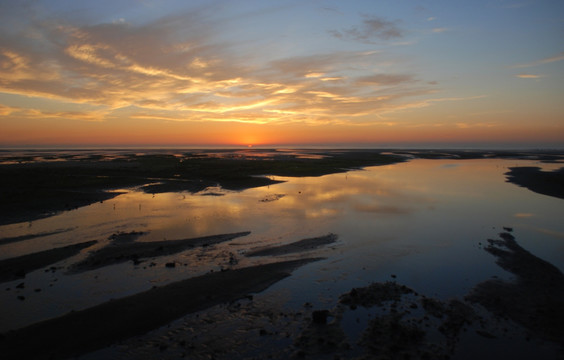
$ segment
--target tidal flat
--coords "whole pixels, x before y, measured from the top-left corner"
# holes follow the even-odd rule
[[[564,359],[564,282],[564,153],[556,151],[369,150],[260,150],[123,150],[0,151],[0,350],[5,358],[162,359],[289,359],[500,358]]]

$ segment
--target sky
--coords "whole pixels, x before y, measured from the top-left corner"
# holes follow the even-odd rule
[[[56,1],[0,1],[0,147],[37,146],[266,146],[404,147],[409,146],[462,147],[564,147],[564,1],[558,0],[435,0],[323,1],[319,0],[155,1],[140,0]]]

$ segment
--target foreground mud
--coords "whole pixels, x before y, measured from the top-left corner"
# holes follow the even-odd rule
[[[0,262],[0,283],[13,280],[15,279],[24,278],[27,273],[56,263],[60,261],[71,257],[77,254],[82,250],[92,246],[98,242],[96,241],[85,242],[61,247],[8,259],[2,260]]]
[[[561,342],[564,348],[564,274],[553,265],[535,256],[521,247],[510,233],[502,233],[499,240],[489,240],[489,244],[486,250],[497,258],[498,265],[515,275],[515,280],[511,282],[495,279],[484,282],[475,287],[472,293],[468,295],[467,299],[472,302],[483,306],[498,316],[509,318],[525,327],[538,336],[551,341]]]
[[[120,263],[131,261],[136,264],[147,259],[174,254],[197,247],[202,247],[209,246],[244,236],[249,235],[250,231],[236,233],[215,235],[189,239],[146,242],[134,242],[133,239],[137,236],[143,235],[140,233],[133,233],[117,234],[113,235],[112,243],[101,249],[92,253],[84,260],[71,266],[70,272],[74,273],[92,270],[98,268]]]
[[[338,240],[338,236],[334,234],[329,234],[324,236],[312,238],[305,239],[295,242],[279,246],[250,251],[245,255],[251,257],[260,256],[276,256],[289,254],[298,253],[319,248],[323,246],[329,245],[334,243]]]
[[[132,338],[118,345],[93,354],[87,360],[115,356],[125,359],[212,359],[432,359],[464,359],[473,358],[488,359],[511,358],[564,359],[564,346],[561,335],[563,327],[561,319],[562,297],[559,291],[562,274],[558,269],[521,248],[510,233],[506,232],[484,249],[494,255],[499,264],[516,276],[514,281],[489,280],[479,284],[466,296],[461,298],[437,299],[401,284],[395,279],[354,288],[342,294],[336,303],[324,308],[317,308],[306,302],[301,309],[285,309],[283,297],[260,298],[246,297],[233,302],[220,304],[205,311],[190,315],[173,324],[142,336]],[[359,330],[351,332],[351,322]],[[538,282],[533,288],[529,281]],[[545,297],[536,296],[542,291]]]
[[[188,313],[204,309],[220,303],[232,301],[246,296],[250,293],[260,292],[276,282],[290,275],[291,270],[318,259],[307,259],[275,263],[222,272],[216,272],[170,284],[128,297],[107,302],[85,310],[73,312],[61,317],[41,322],[25,328],[5,334],[0,340],[0,351],[5,359],[58,359],[71,357],[101,348],[136,335],[140,335],[166,324]]]

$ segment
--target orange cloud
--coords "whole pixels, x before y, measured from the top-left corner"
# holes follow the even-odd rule
[[[121,143],[138,144],[236,143],[279,144],[405,141],[462,140],[494,134],[503,138],[518,138],[517,132],[530,129],[521,125],[502,131],[513,119],[500,121],[504,111],[497,108],[482,108],[473,101],[485,97],[470,85],[455,95],[445,95],[436,79],[427,79],[418,66],[411,64],[416,56],[394,51],[397,44],[390,44],[388,40],[409,40],[403,22],[367,15],[358,23],[325,34],[329,41],[340,44],[335,48],[323,45],[324,52],[296,51],[269,52],[246,43],[247,38],[222,37],[223,25],[234,19],[203,17],[201,11],[164,16],[147,22],[129,23],[125,20],[86,23],[37,15],[17,22],[16,26],[1,25],[0,44],[0,143],[23,142]],[[552,57],[515,67],[532,66],[563,60],[562,53]],[[519,74],[520,78],[538,78],[543,75]],[[560,133],[545,126],[543,135]],[[345,44],[334,37],[353,41]]]
[[[538,79],[542,77],[543,77],[543,75],[527,74],[519,74],[515,76],[523,79]]]
[[[561,61],[564,60],[564,51],[553,56],[545,58],[528,63],[519,64],[511,66],[513,68],[521,68],[532,67],[544,64]]]

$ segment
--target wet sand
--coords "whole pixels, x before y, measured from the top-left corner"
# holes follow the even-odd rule
[[[266,287],[289,274],[290,270],[315,259],[297,260],[209,274],[170,285],[171,289],[156,293],[160,288],[122,300],[116,300],[88,310],[36,325],[7,335],[5,339],[11,341],[14,337],[29,338],[46,332],[53,327],[65,329],[78,319],[88,322],[87,333],[79,335],[77,345],[48,345],[62,354],[74,354],[107,346],[119,339],[131,338],[112,348],[125,358],[146,359],[157,358],[226,359],[249,358],[294,359],[424,359],[499,358],[500,354],[508,358],[558,359],[564,357],[562,310],[564,306],[562,293],[563,275],[557,268],[524,250],[507,231],[483,249],[495,256],[499,265],[516,276],[514,281],[488,280],[477,285],[468,295],[461,298],[438,299],[401,284],[393,274],[391,280],[354,288],[342,294],[334,304],[321,309],[306,303],[302,309],[289,310],[262,303],[244,295]],[[139,331],[120,325],[115,333],[94,336],[97,325],[90,325],[91,317],[112,319],[113,311],[121,311],[126,308],[132,309],[125,322],[118,316],[119,323],[133,323]],[[209,308],[217,304],[224,304],[185,319],[179,324],[143,335],[141,334],[198,309]],[[346,331],[346,321],[356,316],[362,318],[363,327],[356,338]],[[172,315],[158,310],[147,310],[178,302],[184,309]],[[41,340],[38,346],[47,346],[48,340]],[[245,290],[257,283],[253,291]]]
[[[0,245],[3,245],[13,243],[44,237],[46,236],[55,235],[71,231],[75,228],[66,228],[68,229],[63,229],[52,231],[25,235],[13,237],[6,237],[0,238]]]
[[[528,189],[537,193],[559,198],[564,199],[564,167],[558,170],[550,172],[543,171],[537,167],[513,167],[506,173],[507,181]]]
[[[491,348],[501,347],[506,358],[564,358],[564,276],[559,269],[522,248],[509,232],[500,233],[501,239],[491,240],[485,250],[497,257],[497,264],[517,277],[511,282],[496,279],[488,280],[475,286],[469,294],[462,299],[455,298],[445,301],[426,296],[395,281],[372,284],[366,287],[356,288],[340,296],[339,304],[330,309],[313,311],[311,322],[298,338],[296,342],[299,358],[330,358],[329,355],[341,358],[351,358],[351,346],[340,326],[345,313],[355,311],[358,307],[378,309],[368,322],[358,341],[362,349],[362,355],[352,357],[356,359],[429,359],[466,358],[459,350],[460,342],[471,333],[485,340],[488,347],[472,349],[475,356],[481,358],[493,358]],[[522,342],[531,346],[508,348],[503,345],[507,339],[524,333]],[[483,308],[490,312],[484,313]]]
[[[0,351],[6,359],[43,359],[72,357],[106,347],[136,335],[141,335],[190,313],[208,308],[221,303],[229,302],[245,297],[253,298],[249,294],[260,292],[289,275],[294,269],[322,258],[309,257],[300,259],[252,266],[233,270],[229,269],[183,280],[120,299],[111,301],[80,311],[74,311],[57,318],[40,322],[27,327],[0,335]],[[126,261],[138,262],[145,259],[174,254],[197,247],[206,247],[249,235],[250,232],[229,233],[181,240],[146,242],[137,241],[145,232],[132,231],[116,233],[110,236],[108,245],[92,253],[84,260],[68,267],[70,273],[83,272]],[[24,276],[25,272],[44,267],[74,255],[98,242],[91,241],[5,260],[0,263],[5,281],[12,280],[14,276]],[[337,235],[329,235],[303,240],[285,246],[293,246],[292,252],[301,252],[318,248],[335,240]],[[283,248],[272,253],[287,253]]]
[[[61,161],[36,161],[35,158],[5,157],[0,165],[0,225],[34,220],[101,201],[106,201],[120,195],[114,190],[136,187],[148,193],[177,192],[185,191],[195,193],[218,185],[227,190],[239,190],[270,185],[280,182],[267,176],[319,176],[372,166],[385,165],[408,161],[413,158],[434,159],[479,159],[492,158],[515,159],[535,159],[546,162],[564,162],[563,152],[472,151],[452,150],[309,150],[309,156],[303,156],[298,152],[288,152],[273,150],[217,151],[205,151],[201,150],[177,154],[159,153],[149,154],[123,153],[119,156],[108,156],[93,154],[86,156],[71,156],[61,157]]]
[[[266,175],[291,176],[319,176],[363,167],[390,164],[404,161],[403,156],[385,155],[378,151],[317,151],[324,156],[304,159],[297,154],[289,154],[272,150],[265,157],[262,150],[249,150],[233,156],[228,152],[217,151],[211,152],[202,151],[186,152],[182,154],[143,154],[127,153],[117,157],[90,156],[83,158],[71,158],[65,161],[35,161],[31,159],[3,159],[7,162],[0,166],[0,225],[34,220],[47,217],[59,212],[111,199],[121,193],[112,190],[137,187],[148,193],[177,192],[185,191],[195,193],[218,185],[227,190],[240,190],[278,183]]]
[[[500,234],[501,239],[491,240],[485,250],[495,256],[497,264],[516,276],[515,281],[509,282],[496,279],[487,281],[477,285],[467,299],[472,302],[480,304],[493,313],[502,317],[507,317],[529,329],[536,335],[551,341],[561,342],[564,351],[564,274],[553,265],[535,256],[520,246],[509,232]]]
[[[98,241],[90,241],[48,250],[7,259],[0,261],[0,283],[17,279],[24,278],[27,273],[56,263],[60,261],[71,257],[77,254],[82,250],[94,245]]]
[[[335,242],[338,238],[338,236],[334,234],[329,234],[324,236],[312,238],[305,239],[295,242],[275,247],[270,247],[262,249],[254,250],[246,253],[245,255],[249,257],[264,256],[276,256],[302,252],[319,248],[319,247],[331,244]]]
[[[189,239],[145,242],[134,242],[135,237],[139,236],[143,233],[135,233],[115,234],[110,237],[113,242],[105,247],[92,253],[84,260],[71,266],[69,271],[73,273],[87,271],[115,264],[131,261],[136,264],[146,259],[151,258],[174,254],[197,247],[203,247],[221,243],[240,237],[250,235],[249,231],[236,233],[215,235]]]
[[[501,343],[509,337],[498,324],[525,329],[529,337],[561,346],[564,358],[564,313],[564,277],[557,268],[533,255],[518,245],[512,234],[506,232],[484,249],[495,256],[501,267],[515,275],[516,281],[489,280],[478,285],[464,298],[445,301],[426,296],[395,281],[373,284],[352,289],[341,296],[338,304],[321,309],[305,309],[306,316],[294,316],[301,324],[284,336],[292,339],[291,350],[278,357],[271,351],[272,358],[287,358],[288,353],[298,358],[391,358],[398,356],[413,358],[445,358],[457,355],[461,340],[469,333],[488,341]],[[246,297],[250,293],[257,293],[289,275],[292,270],[318,258],[307,258],[208,274],[188,279],[36,324],[0,335],[0,353],[9,358],[65,358],[97,350],[153,330],[187,314]],[[8,194],[7,202],[3,202],[0,219],[5,223],[31,220],[71,208],[110,198],[120,193],[105,191],[122,187],[143,186],[146,192],[175,191],[199,192],[212,184],[234,189],[263,185],[265,170],[269,165],[255,160],[225,159],[198,157],[179,168],[178,161],[167,156],[129,156],[114,163],[76,162],[46,166],[17,165],[8,169],[0,165],[1,174],[17,174],[14,180],[3,180],[2,196]],[[249,232],[218,235],[202,238],[139,243],[140,232],[113,234],[109,245],[92,253],[84,260],[71,267],[69,272],[80,272],[128,261],[135,263],[148,259],[231,240]],[[382,157],[376,152],[368,153],[337,155],[329,162],[310,162],[311,159],[278,158],[268,173],[291,176],[312,175],[343,171],[350,168],[401,161],[399,156]],[[75,255],[93,245],[93,241],[0,261],[0,282],[21,278],[28,272],[42,268]],[[550,182],[562,185],[562,170],[546,173],[534,168],[512,168],[508,180],[540,193],[563,198]],[[338,236],[330,234],[279,246],[247,251],[244,255],[250,257],[300,254],[334,243]],[[360,307],[376,310],[358,339],[348,339],[341,321]],[[401,152],[406,155],[428,158],[481,158],[495,156],[518,158],[519,154],[503,154],[452,152]],[[0,239],[0,244],[17,242],[49,235],[39,234]],[[229,354],[229,348],[207,350],[206,355]],[[281,312],[277,309],[269,309],[264,316],[271,319]],[[65,174],[69,169],[78,171],[81,176],[66,178]],[[196,359],[205,357],[198,349],[189,349]],[[54,179],[41,188],[38,184],[54,173]],[[14,193],[9,192],[18,180],[24,185]],[[559,161],[561,157],[550,155],[540,160]],[[259,336],[283,333],[275,328]],[[239,166],[243,169],[235,176],[228,173]],[[225,337],[227,332],[211,335],[220,338]],[[234,316],[244,316],[233,307]],[[227,355],[220,358],[237,358]]]
[[[204,309],[219,303],[232,301],[253,293],[260,292],[276,282],[290,275],[292,270],[318,259],[309,258],[305,259],[274,263],[209,274],[177,282],[124,298],[107,302],[85,310],[73,312],[58,318],[38,323],[25,328],[4,334],[0,341],[0,352],[4,359],[60,359],[78,355],[104,347],[133,336],[142,334],[166,324],[188,313]]]

